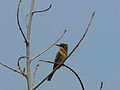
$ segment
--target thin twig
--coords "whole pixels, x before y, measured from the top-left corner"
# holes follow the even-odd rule
[[[73,69],[68,66],[64,64],[62,65],[64,66],[74,73],[77,78],[79,81],[82,88],[82,90],[86,90],[84,88],[83,82],[82,84],[82,81],[79,76]]]
[[[50,6],[46,9],[38,11],[33,11],[32,14],[37,13],[45,12],[49,10],[52,6],[52,4],[50,4]]]
[[[28,27],[27,22],[28,14],[27,14],[25,18],[25,23],[27,29]]]
[[[82,37],[78,42],[70,53],[63,62],[60,63],[54,70],[41,81],[37,86],[33,88],[33,90],[37,89],[48,77],[60,67],[72,54],[80,44],[84,38],[89,29],[90,26],[92,21],[95,14],[95,12],[93,12],[93,13],[87,27],[85,32]]]
[[[18,68],[23,75],[24,76],[26,77],[26,75],[22,69],[21,70],[20,61],[22,58],[27,58],[27,56],[22,56],[18,59],[17,64]]]
[[[0,62],[0,66],[1,65],[7,68],[8,69],[9,69],[22,75],[23,75],[21,72],[7,65]]]
[[[36,75],[39,65],[38,63],[35,68],[35,70],[33,74],[33,84],[32,82],[33,86],[34,86]]]
[[[71,55],[81,43],[85,37],[88,31],[94,17],[95,13],[96,12],[93,12],[89,22],[85,31],[85,32],[82,37],[78,42],[73,49],[64,61],[63,64],[67,59],[68,58],[71,56]]]
[[[73,69],[68,66],[64,64],[60,65],[63,66],[67,68],[74,73],[77,78],[78,79],[80,84],[82,88],[82,90],[86,90],[84,88],[83,82],[82,84],[82,81],[79,76]],[[53,62],[45,60],[38,60],[40,61],[48,63],[57,64],[59,64],[59,62]]]
[[[103,86],[103,82],[101,82],[100,89],[101,90],[102,90]]]
[[[21,25],[20,26],[19,14],[20,5],[22,1],[23,0],[19,0],[18,6],[17,9],[17,23],[20,31],[25,41],[25,43],[28,43],[23,31]]]
[[[32,58],[31,57],[31,61],[35,59],[44,53],[53,46],[63,37],[67,30],[64,30],[64,33],[61,35],[59,39],[52,43],[49,47],[45,49],[41,52]]]
[[[40,60],[38,61],[49,63],[55,64],[59,64],[59,62],[54,62],[46,60]]]

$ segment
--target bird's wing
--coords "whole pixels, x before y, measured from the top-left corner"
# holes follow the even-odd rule
[[[55,61],[53,62],[58,62],[58,61],[60,58],[60,52],[58,52],[55,58]],[[56,68],[58,64],[54,64],[53,69],[55,69]]]

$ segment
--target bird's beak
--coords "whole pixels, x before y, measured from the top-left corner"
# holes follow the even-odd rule
[[[58,44],[56,44],[56,46],[61,46]]]

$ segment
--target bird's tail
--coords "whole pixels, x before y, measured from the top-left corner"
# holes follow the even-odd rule
[[[55,72],[51,73],[48,77],[47,81],[51,81],[51,79],[53,76]]]

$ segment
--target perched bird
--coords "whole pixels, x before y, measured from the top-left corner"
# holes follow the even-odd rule
[[[59,63],[63,62],[67,56],[68,54],[68,45],[64,43],[59,44],[61,45],[56,44],[58,45],[55,45],[59,47],[59,50],[57,54],[54,62]],[[49,75],[47,80],[50,81],[51,81],[51,79],[53,75],[55,72],[54,72]],[[54,70],[59,64],[54,64],[53,69]],[[59,68],[62,66],[58,67]]]

